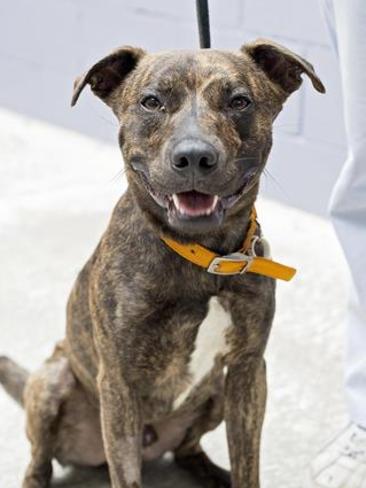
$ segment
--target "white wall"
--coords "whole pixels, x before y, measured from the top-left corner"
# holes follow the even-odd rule
[[[0,3],[0,105],[36,117],[110,141],[116,141],[116,123],[106,107],[89,93],[83,94],[77,107],[71,111],[69,104],[73,79],[114,47],[123,44],[141,45],[150,50],[196,47],[198,43],[193,0],[13,0]],[[315,93],[308,82],[292,98],[277,123],[274,148],[268,169],[274,178],[266,177],[263,184],[263,191],[272,197],[316,213],[324,213],[331,188],[345,155],[345,139],[342,121],[340,83],[336,60],[330,47],[317,0],[210,0],[213,47],[236,48],[245,41],[260,36],[270,37],[289,46],[310,60],[316,67],[328,90],[326,97]]]

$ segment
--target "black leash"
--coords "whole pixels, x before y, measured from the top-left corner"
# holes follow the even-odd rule
[[[209,13],[208,0],[196,0],[196,6],[198,26],[199,32],[200,46],[202,49],[211,47],[210,30],[209,17]]]

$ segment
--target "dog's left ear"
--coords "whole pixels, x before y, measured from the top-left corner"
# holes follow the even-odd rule
[[[135,68],[139,61],[146,53],[142,49],[129,46],[123,46],[102,59],[94,65],[84,74],[75,80],[71,106],[75,105],[84,87],[89,84],[94,94],[101,98],[104,102],[108,104],[108,98],[117,87],[121,85],[126,76]]]
[[[241,50],[249,55],[254,61],[265,73],[271,81],[281,86],[287,96],[299,88],[302,82],[302,73],[308,75],[315,89],[321,93],[325,93],[325,88],[315,71],[312,65],[307,61],[287,48],[272,41],[264,39],[258,39],[252,43],[242,46]]]

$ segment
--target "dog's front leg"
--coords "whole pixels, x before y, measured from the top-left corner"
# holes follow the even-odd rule
[[[226,381],[225,417],[231,465],[232,488],[259,488],[260,484],[259,477],[259,463],[260,439],[266,400],[266,376],[264,359],[252,356],[247,357],[243,356],[239,362],[229,366]]]
[[[136,397],[136,391],[132,388],[115,363],[108,358],[102,364],[98,377],[98,383],[100,399],[102,427],[104,444],[111,480],[112,488],[141,488],[141,445],[142,433],[141,418],[139,410],[139,403]]]

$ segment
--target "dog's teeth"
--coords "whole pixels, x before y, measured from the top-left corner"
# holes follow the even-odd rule
[[[179,206],[179,199],[177,195],[178,194],[173,194],[172,197],[173,201],[175,205],[175,206]]]
[[[183,211],[180,206],[179,199],[177,195],[178,194],[173,194],[172,196],[173,202],[177,210],[181,213],[183,212]]]
[[[205,214],[208,215],[209,215],[214,212],[215,209],[217,205],[218,201],[218,196],[215,195],[214,198],[213,202],[211,206],[208,210],[206,210]]]
[[[188,214],[187,213],[185,209],[184,206],[181,205],[179,201],[179,196],[178,198],[177,194],[173,194],[172,197],[175,208],[177,209],[180,214],[184,215]]]
[[[212,213],[215,209],[217,205],[219,198],[216,194],[214,197],[213,203],[211,209],[211,211]]]

